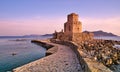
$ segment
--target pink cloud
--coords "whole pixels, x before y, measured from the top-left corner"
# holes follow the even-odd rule
[[[91,18],[87,17],[89,18],[82,18],[81,20],[83,24],[83,30],[95,31],[96,30],[101,30],[114,33],[115,34],[120,35],[120,30],[119,32],[120,24],[120,17],[116,17],[104,18]]]
[[[52,33],[56,30],[59,31],[64,28],[64,26],[63,28],[64,24],[66,21],[67,20],[66,17],[58,17],[54,18],[56,17],[49,18],[45,17],[47,18],[40,17],[36,16],[38,17],[35,17],[27,19],[6,20],[0,20],[0,35],[19,35],[34,34],[41,34]],[[93,31],[100,30],[101,30],[114,33],[118,35],[120,35],[120,30],[119,32],[120,24],[120,17],[104,18],[95,18],[86,17],[78,19],[81,21],[83,26],[83,30]]]
[[[0,29],[0,35],[19,35],[34,34],[41,34],[52,33],[56,30],[60,31],[63,27],[63,19],[61,18],[57,19],[45,18],[47,19],[43,18],[44,19],[38,18],[32,18],[34,19],[29,19],[21,20],[23,19],[19,20],[8,20],[0,21],[0,26],[1,24]]]

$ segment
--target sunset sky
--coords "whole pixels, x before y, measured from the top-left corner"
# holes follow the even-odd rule
[[[73,13],[73,12],[79,14],[79,19],[82,23],[83,27],[83,32],[84,30],[93,31],[102,30],[107,32],[111,32],[115,34],[120,36],[120,0],[0,0],[0,36],[11,35],[22,35],[37,34],[41,34],[52,33],[56,30],[59,31],[64,28],[63,27],[63,26],[67,19],[66,20],[68,14]]]

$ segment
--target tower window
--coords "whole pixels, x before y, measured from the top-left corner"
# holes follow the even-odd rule
[[[71,31],[70,25],[69,27],[69,31]]]

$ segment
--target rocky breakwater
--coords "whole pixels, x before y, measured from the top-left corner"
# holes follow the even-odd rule
[[[97,40],[93,40],[87,41],[89,40],[76,43],[79,45],[79,51],[81,51],[83,57],[86,58],[91,59],[89,60],[95,61],[101,63],[107,67],[112,71],[116,72],[120,72],[120,50],[116,48],[114,48],[114,45],[120,45],[120,41],[106,40],[99,40],[95,39]]]
[[[17,68],[12,71],[15,72],[83,72],[80,64],[79,63],[79,62],[76,55],[70,47],[62,45],[51,43],[47,41],[42,41],[43,44],[42,45],[44,44],[51,45],[55,47],[55,46],[57,47],[57,51],[51,55],[47,56],[43,58],[32,62],[23,66]],[[35,41],[33,42],[39,44],[39,41]],[[53,48],[50,48],[47,50],[51,49]]]
[[[52,39],[51,40],[52,42],[64,45],[69,46],[76,54],[80,64],[81,64],[81,67],[84,72],[112,72],[112,71],[101,63],[100,63],[96,61],[97,62],[90,60],[92,59],[86,58],[85,58],[82,50],[79,49],[81,49],[79,45],[77,44],[75,43],[77,42],[67,41],[63,41]]]

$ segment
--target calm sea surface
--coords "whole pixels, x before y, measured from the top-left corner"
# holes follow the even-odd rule
[[[32,39],[46,39],[46,37],[40,37],[38,38],[0,38],[0,72],[5,72],[10,71],[15,68],[30,62],[36,60],[45,56],[45,53],[46,49],[42,47],[37,45],[30,42],[31,40]],[[20,39],[18,40],[25,39],[22,41],[15,41],[18,39]],[[14,54],[16,55],[13,55]]]
[[[42,47],[37,45],[30,42],[32,39],[45,39],[50,37],[39,37],[37,38],[33,37],[35,38],[0,38],[0,72],[5,72],[10,71],[15,68],[23,65],[38,59],[41,58],[45,56],[45,53],[46,49]],[[116,40],[120,41],[120,37],[94,37],[97,39],[105,39],[112,40]],[[16,41],[17,39],[22,40],[20,39],[25,39],[22,41]],[[16,54],[17,55],[12,55],[12,54]]]
[[[109,40],[113,40],[120,41],[120,36],[116,37],[117,36],[103,36],[99,37],[93,37],[96,39],[100,39]]]

